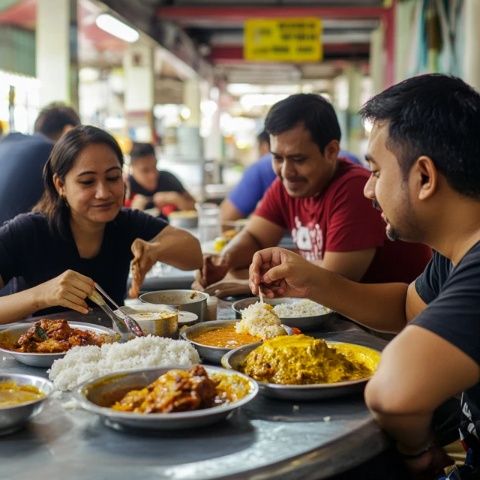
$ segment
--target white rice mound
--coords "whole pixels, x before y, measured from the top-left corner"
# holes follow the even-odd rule
[[[64,357],[55,361],[49,371],[49,377],[56,388],[63,391],[72,390],[85,381],[118,371],[140,368],[173,366],[190,367],[194,364],[200,363],[200,359],[196,350],[189,342],[182,340],[177,340],[149,335],[144,337],[137,337],[125,343],[118,343],[104,344],[100,347],[94,346],[83,346],[75,347],[68,351]]]
[[[331,310],[324,306],[320,304],[313,301],[307,299],[303,299],[289,304],[285,303],[279,304],[274,307],[274,312],[281,318],[293,318],[314,316],[323,315],[331,312]]]
[[[275,313],[272,306],[265,303],[257,302],[242,310],[242,319],[234,325],[237,333],[247,333],[265,340],[281,335],[285,335],[286,331],[281,325],[280,319]]]

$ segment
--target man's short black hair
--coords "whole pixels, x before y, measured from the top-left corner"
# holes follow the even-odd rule
[[[81,122],[79,117],[74,109],[62,103],[56,102],[48,105],[41,110],[34,124],[34,131],[37,133],[41,133],[46,136],[55,141],[61,136],[65,127],[68,126],[77,127]]]
[[[266,143],[269,145],[270,143],[270,138],[269,134],[266,130],[262,130],[257,136],[257,141],[259,144]]]
[[[325,148],[332,140],[341,140],[341,132],[337,117],[332,105],[324,97],[314,94],[294,94],[274,104],[268,113],[265,122],[265,130],[271,135],[278,135],[301,124],[309,131],[312,139],[318,146],[322,153]]]
[[[148,143],[134,142],[132,148],[130,152],[130,159],[132,164],[137,158],[148,156],[155,156],[155,150],[152,144]]]
[[[423,155],[430,157],[437,168],[445,177],[450,186],[459,193],[475,198],[480,198],[480,94],[459,78],[440,74],[427,74],[410,78],[391,87],[369,100],[359,111],[363,118],[378,122],[388,122],[388,133],[387,148],[396,156],[405,179],[416,160]]]

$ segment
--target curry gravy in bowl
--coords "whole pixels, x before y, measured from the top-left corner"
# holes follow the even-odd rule
[[[235,329],[235,323],[234,323],[209,330],[200,331],[190,336],[191,340],[197,343],[208,346],[225,348],[229,349],[233,349],[243,345],[254,343],[262,340],[247,333],[238,333]]]
[[[49,395],[53,390],[53,384],[44,378],[32,375],[9,373],[0,373],[0,436],[11,433],[19,429],[29,420],[36,415],[41,412],[43,406]]]
[[[0,381],[0,408],[10,407],[38,400],[44,398],[45,394],[39,390],[36,386],[27,384],[19,384],[12,380]]]
[[[224,354],[240,346],[261,342],[260,338],[244,333],[239,333],[235,331],[236,320],[218,320],[214,321],[202,322],[182,330],[181,336],[192,344],[198,352],[202,359],[208,362],[219,364],[221,359]]]

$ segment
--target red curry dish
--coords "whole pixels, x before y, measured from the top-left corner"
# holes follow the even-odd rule
[[[79,346],[92,345],[99,346],[111,340],[109,334],[100,334],[90,331],[71,327],[66,320],[62,319],[54,320],[46,319],[42,319],[33,324],[26,332],[19,337],[17,341],[9,344],[3,342],[0,346],[14,351],[28,353],[59,353],[67,351],[75,346]]]

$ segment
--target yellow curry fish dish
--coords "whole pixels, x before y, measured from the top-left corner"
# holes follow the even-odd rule
[[[334,346],[329,346],[324,340],[302,335],[276,337],[265,342],[247,355],[243,368],[244,373],[258,381],[286,385],[300,385],[326,383],[332,383],[362,379],[369,377],[373,374],[380,357],[379,353],[365,347],[347,344],[340,344],[338,349]]]

